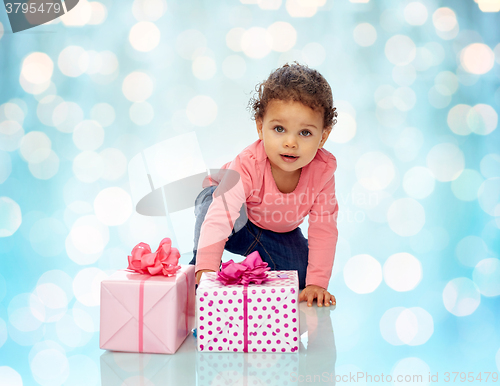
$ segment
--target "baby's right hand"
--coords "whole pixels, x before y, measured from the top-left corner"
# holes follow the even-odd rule
[[[199,284],[199,282],[201,278],[202,273],[207,272],[215,272],[212,270],[201,270],[196,272],[196,284]]]

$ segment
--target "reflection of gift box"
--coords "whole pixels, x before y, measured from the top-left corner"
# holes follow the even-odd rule
[[[166,385],[193,385],[196,383],[195,376],[195,338],[190,335],[185,341],[175,355],[142,354],[136,353],[106,352],[100,356],[101,386],[143,386]]]
[[[204,273],[197,290],[196,300],[197,318],[197,346],[199,351],[270,352],[294,352],[298,350],[299,342],[298,283],[297,271],[267,271],[269,280],[261,284],[237,285],[224,285],[217,280],[217,273]]]
[[[101,283],[100,348],[105,349],[119,351],[174,354],[194,326],[194,266],[188,265],[181,268],[176,275],[170,277],[145,275],[122,270],[115,273]]]
[[[299,356],[280,353],[263,353],[243,355],[234,353],[197,353],[197,386],[204,386],[263,385],[293,385],[291,378],[294,374],[298,374],[299,364]]]

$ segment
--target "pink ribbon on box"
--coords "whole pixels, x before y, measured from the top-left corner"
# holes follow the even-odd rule
[[[178,249],[171,246],[172,243],[170,238],[164,238],[161,242],[155,253],[152,253],[149,245],[145,243],[140,243],[135,246],[128,258],[129,265],[127,269],[142,274],[148,274],[152,276],[161,274],[168,277],[175,276],[181,267],[178,263],[180,256]],[[138,347],[138,351],[143,353],[143,330],[144,324],[143,320],[144,298],[144,284],[149,278],[140,280],[139,293]],[[183,271],[186,281],[186,314],[185,318],[186,322],[186,331],[188,331],[189,286],[187,274]]]
[[[220,272],[218,272],[217,279],[225,285],[239,284],[243,285],[247,285],[251,283],[260,284],[270,280],[265,272],[270,270],[268,263],[263,262],[258,251],[254,251],[245,258],[245,260],[240,263],[236,263],[232,260],[222,263],[222,268]]]
[[[245,258],[245,260],[240,263],[236,263],[232,260],[222,263],[222,269],[217,275],[217,280],[218,280],[225,285],[244,285],[243,294],[243,323],[244,346],[243,351],[248,353],[248,284],[252,283],[261,284],[270,280],[275,280],[267,277],[266,271],[269,271],[268,263],[263,262],[258,251],[254,251]]]
[[[149,245],[145,243],[139,243],[134,247],[130,256],[128,256],[128,260],[129,264],[128,269],[142,274],[157,275],[174,276],[181,267],[177,264],[180,257],[179,251],[171,246],[172,243],[170,238],[164,238],[161,242],[156,252],[152,253]]]

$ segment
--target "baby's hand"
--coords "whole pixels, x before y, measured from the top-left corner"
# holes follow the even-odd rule
[[[203,272],[215,272],[212,270],[201,270],[196,272],[196,284],[199,284],[199,282],[201,278]]]
[[[336,305],[336,301],[335,296],[331,295],[327,290],[319,286],[314,285],[310,285],[303,289],[299,296],[299,302],[307,300],[307,306],[311,307],[314,299],[317,298],[317,303],[318,307],[322,307],[324,303],[325,306]]]

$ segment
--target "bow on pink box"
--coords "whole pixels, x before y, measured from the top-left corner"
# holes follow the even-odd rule
[[[135,246],[132,251],[131,256],[128,256],[128,260],[129,264],[128,269],[143,274],[171,276],[175,275],[177,271],[181,268],[178,263],[180,256],[178,249],[172,247],[171,239],[165,237],[161,242],[156,252],[152,253],[149,245],[145,243],[140,243]]]
[[[258,251],[254,251],[245,258],[245,260],[240,263],[236,263],[232,260],[222,263],[222,269],[218,274],[217,279],[225,285],[240,284],[245,286],[251,283],[260,284],[269,280],[265,272],[270,270],[268,263],[263,262]]]

